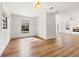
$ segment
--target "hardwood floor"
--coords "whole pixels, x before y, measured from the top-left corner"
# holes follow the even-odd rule
[[[61,57],[72,56],[76,56],[74,57],[79,56],[79,35],[75,35],[67,34],[61,33],[63,34],[57,34],[56,39],[47,40],[43,40],[35,37],[23,38],[19,39],[15,39],[11,40],[7,47],[6,48],[2,55],[2,57],[46,57],[44,56],[48,57],[52,57],[52,56],[56,57],[57,56]]]

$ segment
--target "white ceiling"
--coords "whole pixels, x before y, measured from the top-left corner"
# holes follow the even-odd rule
[[[3,3],[3,6],[9,10],[12,14],[22,15],[23,16],[35,17],[40,15],[44,13],[51,12],[60,12],[72,10],[77,9],[79,8],[79,3],[77,2],[41,2],[41,8],[39,9],[34,8],[34,4],[36,3],[33,2],[6,2],[8,3]],[[50,10],[50,7],[54,7],[54,9]]]

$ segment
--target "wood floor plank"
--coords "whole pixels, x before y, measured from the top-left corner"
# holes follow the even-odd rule
[[[71,57],[75,56],[79,56],[79,35],[76,35],[70,34],[61,33],[56,35],[56,39],[47,40],[43,40],[39,38],[35,37],[21,38],[17,39],[19,38],[15,39],[13,39],[11,40],[6,48],[3,53],[1,57],[57,57],[57,56],[61,57],[65,57],[69,56],[67,57],[73,56]]]

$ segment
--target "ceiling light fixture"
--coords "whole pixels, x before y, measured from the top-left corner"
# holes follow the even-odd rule
[[[39,0],[37,0],[35,4],[35,8],[40,8],[41,6]]]

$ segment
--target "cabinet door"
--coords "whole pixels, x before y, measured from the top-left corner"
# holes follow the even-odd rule
[[[2,54],[4,46],[4,33],[2,32],[0,32],[0,56]]]
[[[4,31],[2,31],[2,13],[1,2],[0,4],[0,55],[1,55],[4,49]]]
[[[6,46],[8,43],[10,39],[10,19],[9,14],[5,8],[3,8],[3,11],[5,15],[6,25],[5,29],[1,30],[4,32],[4,45]]]

